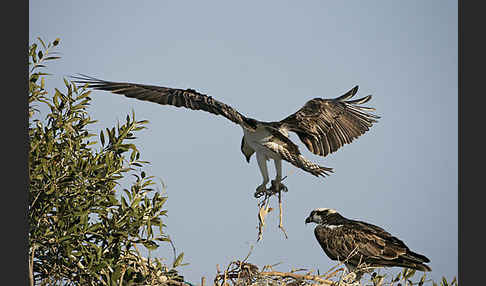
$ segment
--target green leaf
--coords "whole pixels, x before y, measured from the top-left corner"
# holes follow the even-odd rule
[[[143,241],[142,243],[147,249],[152,251],[153,250],[157,249],[158,247],[158,246],[154,241],[146,240],[147,241]]]
[[[105,142],[104,134],[102,130],[100,132],[100,137],[101,145],[104,146]]]
[[[399,281],[402,273],[400,271],[397,275],[391,282],[395,282]]]
[[[39,37],[37,37],[38,41],[41,42],[41,43],[44,48],[44,49],[48,49],[47,48],[43,40]]]
[[[29,112],[37,110],[39,117],[29,117],[29,159],[28,163],[30,188],[28,188],[30,201],[29,219],[36,227],[29,229],[29,243],[45,246],[34,259],[45,273],[55,273],[58,262],[65,264],[66,275],[75,274],[81,280],[79,285],[94,285],[104,278],[107,286],[119,277],[120,266],[133,267],[125,273],[126,282],[133,281],[136,266],[127,264],[123,255],[131,251],[134,243],[139,243],[149,250],[154,250],[161,244],[168,244],[169,238],[163,233],[165,225],[163,219],[167,212],[162,207],[166,197],[162,198],[160,194],[150,187],[155,183],[145,171],[134,166],[145,166],[148,161],[138,161],[141,157],[136,144],[127,144],[134,138],[144,121],[137,122],[134,115],[128,117],[125,125],[115,123],[101,127],[99,133],[90,131],[87,126],[97,121],[90,118],[87,107],[91,101],[90,92],[64,79],[65,88],[53,86],[54,91],[46,91],[46,73],[33,71],[60,57],[49,49],[59,44],[58,38],[46,47],[44,42],[39,41],[29,46],[29,85],[28,96]],[[46,103],[46,112],[36,106],[37,103]],[[39,272],[39,282],[46,278],[43,273]],[[180,254],[176,263],[183,266]],[[103,148],[91,148],[99,142]],[[145,263],[136,257],[135,263]],[[166,266],[158,263],[158,270]],[[123,185],[132,186],[123,190]],[[135,178],[129,175],[138,174]]]
[[[91,93],[91,91],[87,91],[83,93],[76,98],[76,100],[80,100],[84,98],[88,98],[88,97]]]
[[[183,251],[182,253],[178,255],[174,262],[172,267],[174,268],[181,265],[184,255]]]
[[[46,60],[50,60],[59,59],[62,57],[56,56],[50,56],[43,59]]]
[[[418,284],[418,286],[422,286],[424,284],[426,276],[426,274],[424,273],[420,280]]]
[[[59,44],[60,40],[60,38],[56,38],[53,42],[53,46],[57,46]]]
[[[55,189],[56,190],[54,185],[51,185],[49,189],[49,190],[46,191],[46,194],[49,195],[53,193],[54,193]]]
[[[34,83],[38,80],[39,76],[38,74],[34,74],[30,76],[30,82],[33,82]]]
[[[64,77],[63,80],[65,84],[66,87],[70,87],[70,84]]]
[[[126,209],[128,207],[128,203],[126,201],[125,197],[122,196],[121,199],[121,204],[122,202],[121,206],[122,204],[122,209]]]
[[[403,275],[404,279],[408,279],[412,277],[413,277],[414,273],[415,275],[416,270],[414,269],[407,269],[406,274]]]

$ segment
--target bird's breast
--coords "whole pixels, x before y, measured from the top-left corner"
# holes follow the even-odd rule
[[[272,142],[273,135],[266,129],[261,126],[254,131],[243,129],[244,131],[245,142],[253,149],[258,153],[264,154],[267,160],[271,158],[272,159],[280,159],[279,155],[272,151],[263,144],[267,143]]]
[[[246,143],[256,150],[256,148],[263,146],[263,144],[268,142],[272,139],[273,135],[267,130],[264,128],[258,128],[254,131],[252,131],[244,129],[244,134]]]

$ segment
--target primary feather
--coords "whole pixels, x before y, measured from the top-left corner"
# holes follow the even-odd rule
[[[316,239],[328,257],[333,260],[342,261],[356,268],[360,264],[364,264],[369,267],[390,267],[395,266],[409,268],[422,271],[431,271],[431,268],[425,264],[431,261],[428,258],[409,249],[402,240],[392,235],[380,227],[366,222],[348,219],[342,216],[334,210],[324,209],[317,209],[312,211],[306,220],[306,224],[312,222],[317,223],[314,232]]]
[[[264,181],[259,187],[260,192],[269,180],[265,162],[270,159],[275,160],[276,167],[280,165],[280,160],[284,160],[301,169],[315,176],[325,176],[332,172],[332,168],[324,167],[310,161],[303,157],[297,145],[292,142],[288,136],[288,132],[295,132],[308,149],[314,154],[325,156],[337,150],[345,144],[351,143],[354,139],[365,133],[376,122],[379,117],[367,112],[375,109],[359,105],[371,100],[371,95],[354,100],[349,100],[357,94],[358,86],[339,97],[332,99],[315,98],[307,101],[303,107],[293,114],[280,121],[272,122],[264,122],[245,116],[232,107],[211,97],[191,89],[183,89],[124,82],[107,81],[84,75],[73,76],[75,83],[86,85],[90,88],[107,91],[135,99],[153,102],[159,104],[205,111],[216,115],[220,115],[241,126],[244,133],[241,144],[241,149],[248,162],[253,153],[257,153],[258,164]],[[281,179],[281,170],[277,169],[276,181]]]

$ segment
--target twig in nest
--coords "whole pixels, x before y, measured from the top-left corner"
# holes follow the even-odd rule
[[[224,273],[218,273],[214,280],[214,285],[220,285],[222,286],[229,285],[229,281],[234,285],[238,285],[238,282],[244,281],[248,282],[250,278],[259,273],[258,267],[255,265],[247,262],[236,260],[230,263],[227,267]]]
[[[309,280],[318,282],[322,284],[331,285],[335,284],[332,281],[323,279],[318,276],[310,275],[302,275],[294,273],[273,271],[271,272],[262,272],[258,274],[261,276],[272,276],[287,277],[299,280]]]
[[[327,274],[324,278],[324,279],[328,279],[332,277],[336,276],[337,273],[341,271],[344,271],[344,268],[338,268],[338,269],[329,274]]]
[[[271,265],[264,265],[262,269],[262,271],[266,271],[267,269],[273,271],[273,267],[277,266],[283,263],[281,262],[276,263]]]
[[[343,263],[339,263],[329,269],[328,271],[318,276],[324,276],[324,279],[327,279],[335,276],[337,272],[344,271],[344,269],[343,267],[336,269],[338,270],[332,271],[335,269],[340,266],[344,265]]]
[[[243,262],[246,262],[250,256],[254,248],[254,245],[250,245],[250,249],[247,255],[243,260]]]

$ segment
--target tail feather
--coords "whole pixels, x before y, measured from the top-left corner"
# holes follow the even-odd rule
[[[428,272],[433,270],[428,266],[428,265],[420,263],[403,262],[405,263],[398,265],[407,268],[414,269],[419,271]]]
[[[423,263],[427,263],[431,261],[425,256],[409,250],[407,253],[407,257],[411,256],[412,257],[417,260]]]
[[[427,265],[423,263],[429,263],[431,261],[425,256],[407,249],[407,252],[399,257],[398,262],[404,267],[405,267],[421,271],[429,271],[433,270]]]
[[[425,264],[419,262],[415,262],[404,259],[396,259],[394,260],[385,260],[375,261],[372,265],[380,267],[401,267],[427,272],[432,271],[431,267]]]
[[[433,270],[427,265],[423,263],[429,263],[431,261],[425,256],[421,254],[416,253],[410,250],[408,250],[406,254],[402,255],[399,259],[399,263],[401,263],[403,267],[405,267],[421,271],[429,271]]]

